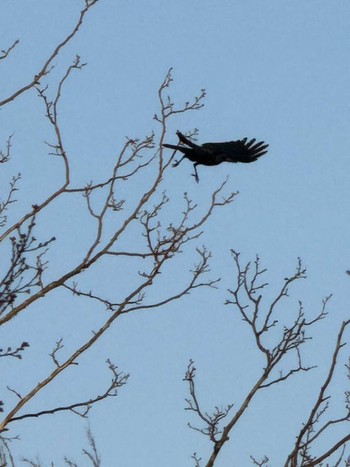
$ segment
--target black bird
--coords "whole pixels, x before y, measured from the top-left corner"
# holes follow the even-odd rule
[[[184,156],[173,164],[174,167],[178,166],[183,159],[186,158],[193,162],[195,172],[193,175],[198,183],[199,179],[197,169],[197,165],[201,165],[212,166],[217,165],[223,162],[244,163],[249,163],[255,161],[260,157],[267,153],[268,144],[261,142],[256,143],[256,138],[247,142],[247,138],[240,140],[218,143],[206,143],[200,146],[195,144],[184,136],[181,132],[177,131],[178,141],[184,145],[179,145],[163,144],[164,147],[180,151]]]

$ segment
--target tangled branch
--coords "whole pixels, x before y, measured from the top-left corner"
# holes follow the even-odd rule
[[[232,415],[232,403],[220,410],[217,406],[213,413],[209,414],[201,409],[196,393],[195,382],[195,369],[191,360],[186,373],[185,379],[189,384],[190,399],[187,399],[187,409],[195,413],[205,426],[195,429],[208,437],[214,446],[205,467],[212,467],[223,446],[228,442],[230,432],[237,424],[258,391],[265,389],[273,385],[281,383],[297,373],[311,370],[314,366],[305,366],[302,362],[301,348],[310,339],[306,333],[309,328],[326,316],[326,306],[330,296],[323,300],[320,312],[311,319],[307,319],[301,302],[299,300],[299,306],[293,323],[281,326],[279,316],[286,316],[280,312],[283,298],[288,297],[289,287],[295,282],[306,277],[306,271],[299,258],[295,273],[284,279],[284,283],[276,295],[269,304],[263,304],[263,297],[260,291],[269,285],[263,278],[267,270],[260,265],[260,260],[258,255],[253,263],[241,264],[239,252],[231,251],[236,270],[236,286],[228,291],[230,298],[226,299],[226,304],[234,307],[250,329],[257,349],[264,358],[265,364],[257,380],[247,394],[244,400]],[[296,365],[286,371],[280,370],[276,373],[276,369],[280,367],[286,356],[294,353],[296,360]],[[269,461],[265,456],[261,462],[252,457],[254,465],[265,465]],[[271,328],[275,328],[274,339],[270,334]],[[220,426],[221,421],[225,419],[225,426]]]
[[[185,193],[184,198],[184,209],[179,221],[159,222],[159,216],[164,215],[168,216],[171,212],[166,194],[159,191],[164,174],[170,166],[171,159],[163,160],[162,144],[167,126],[167,121],[174,113],[200,109],[204,92],[192,103],[176,109],[165,96],[172,80],[170,70],[159,89],[160,117],[157,121],[160,125],[160,136],[156,145],[154,132],[143,139],[127,138],[109,176],[103,181],[93,182],[81,187],[71,187],[69,155],[64,146],[60,128],[59,107],[64,85],[74,70],[81,70],[84,65],[77,56],[60,80],[52,98],[48,94],[48,88],[35,82],[35,87],[42,102],[55,139],[54,143],[49,143],[50,153],[62,160],[65,170],[64,180],[59,188],[6,230],[0,238],[0,243],[9,239],[12,244],[12,259],[10,268],[3,280],[3,306],[0,325],[4,325],[15,318],[19,318],[24,311],[30,312],[30,306],[56,289],[70,291],[75,298],[86,298],[104,306],[111,313],[97,330],[62,361],[58,355],[64,343],[60,339],[50,354],[54,367],[52,371],[23,396],[13,389],[17,396],[17,402],[6,414],[0,425],[0,430],[6,430],[9,424],[27,418],[34,418],[62,411],[84,410],[78,414],[84,416],[93,404],[109,396],[118,385],[125,384],[127,376],[118,374],[113,383],[103,394],[87,400],[46,409],[33,413],[21,413],[28,402],[35,397],[60,374],[77,361],[81,355],[91,348],[119,317],[133,311],[158,308],[172,301],[180,299],[196,289],[203,287],[215,287],[219,279],[202,279],[210,271],[209,262],[211,255],[204,247],[195,247],[200,260],[190,271],[189,278],[179,289],[156,301],[147,301],[147,292],[150,287],[155,287],[164,265],[180,254],[185,247],[199,238],[203,227],[215,208],[225,206],[233,201],[236,193],[225,196],[221,195],[226,183],[222,183],[214,193],[206,210],[198,215],[198,207]],[[86,208],[94,226],[93,237],[82,259],[63,274],[46,283],[43,273],[47,265],[42,258],[53,239],[38,243],[33,235],[34,224],[40,221],[47,207],[61,196],[82,196],[86,202]],[[110,298],[80,286],[75,278],[94,266],[102,257],[117,260],[121,257],[146,261],[142,270],[135,270],[136,276],[142,281],[123,296]],[[142,174],[146,167],[155,167],[153,179],[149,180],[149,186],[133,205],[125,206],[125,201],[117,196],[121,185],[126,183],[133,176]],[[119,249],[118,245],[131,228],[140,228],[142,232],[143,246],[140,251]],[[118,216],[118,228],[110,229],[109,223]],[[35,264],[29,263],[28,255],[37,255]],[[23,293],[29,296],[22,300]],[[18,237],[11,236],[14,231]],[[91,5],[95,2],[86,2]]]

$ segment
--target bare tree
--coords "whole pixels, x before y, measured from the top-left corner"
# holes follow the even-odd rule
[[[21,200],[19,189],[21,174],[11,177],[8,190],[1,194],[0,209],[0,245],[8,259],[0,280],[0,326],[4,329],[15,320],[20,329],[21,317],[30,315],[33,305],[45,297],[46,302],[57,289],[70,294],[72,300],[91,300],[97,307],[108,311],[108,317],[75,348],[67,347],[63,336],[47,350],[51,358],[52,370],[28,391],[2,382],[10,398],[3,393],[1,405],[2,419],[0,423],[0,432],[5,433],[3,455],[11,463],[6,452],[15,424],[23,420],[64,412],[75,413],[85,418],[92,407],[104,399],[115,396],[127,382],[129,376],[106,357],[111,376],[101,393],[82,400],[66,401],[63,394],[60,405],[50,406],[40,397],[44,388],[54,385],[58,376],[74,365],[85,352],[91,351],[94,345],[115,323],[119,317],[133,312],[158,308],[202,287],[215,287],[217,280],[208,278],[210,252],[195,243],[214,209],[227,205],[233,201],[235,192],[223,197],[224,182],[214,192],[206,209],[200,208],[184,193],[182,210],[175,213],[161,183],[172,162],[172,157],[164,158],[162,145],[169,121],[175,115],[200,109],[203,105],[204,90],[190,102],[180,106],[174,104],[169,94],[172,77],[170,69],[158,91],[159,111],[154,117],[157,135],[153,132],[142,138],[126,138],[107,178],[78,187],[72,180],[70,156],[65,144],[61,125],[64,115],[60,111],[61,96],[72,73],[82,70],[85,66],[78,55],[63,73],[56,86],[50,80],[52,64],[60,52],[77,33],[86,15],[98,0],[85,0],[84,6],[73,29],[53,51],[31,81],[1,100],[0,105],[3,110],[15,100],[30,92],[36,92],[51,129],[51,135],[46,139],[50,155],[61,160],[64,175],[62,180],[52,180],[52,186],[57,185],[48,196],[38,199],[27,213],[18,216],[16,207]],[[45,224],[45,215],[54,202],[62,198],[67,202],[76,197],[85,199],[86,213],[90,216],[92,237],[80,259],[63,273],[55,273],[55,265],[46,260],[50,248],[58,241],[56,235],[39,241],[34,233],[39,225]],[[128,272],[122,292],[110,290],[107,296],[85,286],[83,272],[92,271],[104,257],[115,264],[128,260]],[[165,266],[192,244],[198,258],[196,265],[188,264],[189,272],[188,278],[178,282],[176,289],[154,300],[148,296],[157,297],[159,277]],[[119,197],[125,186],[142,173],[148,173],[144,182],[145,188],[135,201],[130,202]],[[21,359],[30,343],[19,335],[18,341],[0,350],[0,356]],[[0,156],[1,163],[6,164],[12,156],[13,135],[9,135]],[[85,452],[94,466],[100,464],[93,438],[89,434],[92,452]],[[125,244],[125,240],[133,230],[139,231],[142,244]],[[19,47],[16,39],[8,48],[3,50],[0,58],[4,60]],[[41,400],[42,408],[38,412],[26,408],[32,399]],[[77,239],[77,251],[83,239]],[[156,290],[151,295],[149,289]]]
[[[0,466],[15,466],[9,443],[16,439],[16,424],[22,421],[62,413],[73,413],[85,419],[95,404],[117,395],[130,377],[106,356],[105,360],[110,376],[99,392],[83,397],[77,394],[75,400],[67,400],[63,392],[58,404],[50,405],[43,396],[44,388],[58,386],[58,376],[72,368],[78,374],[77,364],[83,355],[93,351],[96,343],[118,323],[119,318],[135,311],[144,312],[161,307],[199,289],[216,287],[219,279],[208,277],[211,252],[198,243],[203,229],[215,209],[228,205],[234,200],[236,193],[223,194],[226,182],[221,183],[212,194],[208,204],[199,206],[184,192],[180,210],[174,210],[163,184],[173,159],[163,154],[163,145],[169,124],[173,117],[202,108],[205,91],[182,105],[175,104],[171,98],[172,70],[168,71],[158,90],[158,109],[148,136],[128,138],[120,145],[117,157],[111,155],[111,169],[106,177],[82,185],[75,182],[72,170],[72,159],[63,131],[64,112],[61,107],[66,85],[73,74],[84,69],[85,65],[78,54],[63,70],[56,85],[51,79],[54,62],[82,27],[86,16],[99,0],[84,0],[82,9],[73,27],[33,73],[33,78],[0,100],[3,113],[14,101],[32,93],[41,102],[42,110],[50,129],[45,138],[50,156],[61,163],[64,177],[51,179],[52,191],[47,195],[42,194],[23,214],[20,186],[23,177],[19,172],[9,178],[7,187],[0,186],[0,246],[3,260],[0,281],[0,326],[5,332],[13,323],[19,331],[16,340],[0,347],[0,356],[14,364],[25,357],[31,342],[23,333],[22,320],[33,315],[35,305],[44,301],[54,301],[57,290],[69,296],[72,304],[90,302],[97,309],[107,313],[93,331],[83,335],[80,344],[66,343],[66,336],[58,338],[46,351],[50,358],[51,369],[28,389],[12,385],[10,381],[1,381]],[[242,264],[239,254],[232,250],[232,256],[237,272],[235,286],[230,290],[226,304],[237,311],[251,332],[252,342],[265,362],[256,381],[237,407],[231,402],[223,406],[219,404],[210,411],[204,410],[195,381],[196,371],[194,362],[190,359],[185,376],[189,391],[185,409],[197,418],[190,427],[208,438],[211,444],[211,454],[205,462],[196,452],[191,456],[195,466],[215,466],[220,453],[229,440],[256,394],[291,379],[297,373],[309,372],[313,367],[304,363],[304,346],[311,337],[310,330],[325,317],[329,296],[324,299],[318,314],[308,317],[300,301],[292,322],[285,322],[280,312],[290,287],[307,275],[299,259],[295,273],[285,279],[277,295],[267,304],[261,292],[268,285],[263,279],[266,270],[261,267],[259,257],[252,263]],[[350,325],[350,319],[341,325],[327,374],[285,460],[286,467],[323,465],[330,458],[334,465],[350,465],[346,444],[350,438],[348,434],[329,444],[326,434],[335,427],[346,425],[350,418],[350,392],[345,390],[345,411],[337,416],[330,415],[331,385],[340,353],[345,344],[344,334]],[[91,226],[85,238],[76,238],[74,248],[81,256],[62,271],[47,257],[60,241],[59,235],[49,235],[41,240],[37,240],[38,227],[46,225],[50,208],[60,200],[67,204],[77,199],[84,199],[85,211]],[[113,265],[127,264],[128,274],[119,288],[101,292],[96,283],[93,290],[84,273],[97,277],[97,267],[104,260]],[[188,271],[166,292],[161,284],[160,277],[167,281],[176,258],[184,251],[196,253],[197,261],[193,266],[191,254],[185,266]],[[15,146],[16,136],[12,133],[1,137],[0,162],[1,169],[11,160],[16,160]],[[89,449],[82,451],[90,464],[96,467],[102,464],[93,436],[88,430]],[[0,51],[1,64],[21,46],[18,39],[14,39]],[[143,179],[142,191],[130,201],[123,194],[126,189]],[[258,458],[251,455],[252,465],[267,466],[269,462],[267,455]],[[134,244],[127,241],[137,231],[141,241]],[[39,466],[40,460],[23,459],[28,465]],[[41,409],[33,411],[29,403],[34,400]],[[78,466],[67,457],[64,461],[67,466]],[[30,369],[36,376],[37,364]],[[186,136],[197,135],[195,129]],[[350,360],[347,367],[350,374]]]
[[[289,288],[299,280],[306,278],[306,270],[299,259],[295,273],[284,279],[284,283],[275,297],[267,304],[261,292],[269,284],[263,280],[267,270],[261,267],[259,257],[252,263],[242,264],[239,253],[231,250],[237,273],[236,286],[228,291],[229,297],[226,301],[226,305],[233,306],[251,330],[252,342],[266,362],[257,380],[245,396],[243,402],[233,410],[234,405],[230,403],[223,408],[216,407],[210,412],[203,409],[199,399],[195,381],[196,369],[192,360],[190,360],[184,379],[188,384],[190,397],[186,401],[186,410],[194,412],[200,425],[189,423],[189,427],[208,437],[212,445],[212,452],[206,463],[202,465],[196,454],[193,456],[196,466],[204,465],[210,467],[215,465],[218,456],[224,446],[228,442],[231,431],[237,425],[258,392],[265,390],[274,385],[282,383],[297,373],[309,371],[316,367],[303,364],[302,353],[305,343],[312,338],[309,330],[327,315],[326,306],[332,295],[327,296],[323,301],[319,313],[308,318],[300,300],[292,323],[286,323],[284,298],[288,297]],[[339,465],[344,459],[346,443],[350,440],[349,434],[332,443],[327,442],[328,432],[336,425],[347,424],[350,420],[349,390],[344,392],[345,400],[344,413],[339,416],[327,416],[332,396],[329,387],[332,381],[340,350],[345,346],[344,333],[350,323],[350,319],[342,323],[333,352],[328,372],[309,414],[296,438],[293,449],[285,461],[285,467],[321,466],[325,460],[334,459],[333,455],[337,455],[334,465]],[[252,465],[267,466],[270,459],[265,455],[260,461],[251,455]],[[286,369],[283,365],[290,360],[294,357],[295,365]],[[321,453],[317,441],[323,440]]]

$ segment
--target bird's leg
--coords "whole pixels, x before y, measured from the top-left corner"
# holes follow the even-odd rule
[[[179,161],[175,161],[172,165],[173,167],[177,167],[186,156],[184,155]]]
[[[194,176],[197,183],[199,183],[199,179],[198,175],[197,168],[198,163],[195,163],[194,166],[195,173],[191,175]]]

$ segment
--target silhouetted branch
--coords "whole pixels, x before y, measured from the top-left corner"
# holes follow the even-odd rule
[[[86,449],[83,449],[83,454],[85,454],[89,459],[94,467],[98,467],[101,465],[101,461],[97,451],[95,440],[90,429],[90,427],[87,431],[88,441],[91,448],[91,451],[87,451]]]
[[[217,443],[217,436],[221,434],[222,430],[220,427],[221,421],[226,418],[233,405],[229,404],[225,407],[221,409],[216,406],[211,414],[207,412],[202,412],[197,396],[195,386],[195,375],[196,369],[193,360],[190,360],[188,366],[184,379],[189,385],[190,398],[186,399],[187,405],[186,410],[195,412],[204,424],[204,428],[197,428],[188,423],[189,427],[209,437],[209,438],[213,443]]]
[[[1,49],[0,52],[0,60],[7,58],[10,52],[18,45],[19,41],[18,39],[14,41],[14,42],[11,46],[6,49]]]
[[[35,225],[35,215],[23,231],[19,226],[16,230],[16,236],[10,237],[11,247],[11,252],[10,265],[0,282],[0,315],[6,315],[7,309],[10,308],[9,314],[15,307],[15,303],[23,294],[30,295],[32,290],[42,286],[42,275],[48,263],[43,262],[43,257],[47,251],[47,246],[55,240],[55,236],[44,242],[38,242],[33,233]],[[29,262],[30,253],[36,253],[34,262]]]
[[[12,305],[0,319],[0,326],[29,309],[31,304],[58,288],[68,289],[77,297],[85,297],[103,305],[111,312],[109,317],[77,348],[61,361],[57,356],[63,345],[63,339],[58,340],[50,355],[55,367],[49,374],[23,395],[6,415],[0,425],[0,430],[4,430],[10,422],[63,411],[73,411],[84,417],[91,405],[111,394],[112,386],[102,395],[89,400],[47,409],[35,413],[19,414],[30,400],[36,396],[61,373],[71,366],[76,364],[79,357],[94,345],[118,317],[135,310],[156,308],[181,298],[193,290],[204,286],[215,287],[218,280],[201,280],[201,276],[209,271],[210,253],[204,248],[196,248],[200,258],[197,265],[191,270],[189,279],[179,290],[153,302],[146,303],[146,291],[154,285],[165,264],[182,251],[182,247],[199,238],[203,226],[215,208],[232,202],[236,194],[221,197],[226,181],[214,192],[207,208],[203,214],[197,215],[198,208],[185,193],[184,198],[185,209],[177,222],[159,222],[158,218],[161,212],[171,213],[165,192],[162,196],[158,191],[165,171],[170,167],[171,160],[163,160],[162,144],[166,130],[167,119],[172,115],[162,94],[169,85],[170,73],[159,89],[161,130],[156,150],[153,133],[142,140],[128,138],[116,159],[113,169],[105,181],[96,184],[92,182],[84,188],[71,188],[68,155],[62,143],[58,108],[64,84],[74,69],[81,69],[80,58],[76,58],[59,82],[53,98],[49,98],[47,87],[35,86],[44,105],[45,111],[57,141],[49,145],[53,154],[62,158],[65,168],[65,179],[62,185],[40,204],[34,205],[33,210],[25,215],[3,234],[0,241],[6,239],[13,230],[21,233],[24,225],[28,224],[25,245],[27,251],[33,252],[49,243],[36,244],[31,238],[31,230],[35,218],[56,199],[62,195],[73,196],[83,194],[86,200],[87,210],[93,221],[92,238],[81,260],[65,273],[47,283],[42,276],[45,265],[38,253],[33,281],[27,284],[28,298],[16,304],[24,282],[18,285]],[[123,296],[110,299],[98,293],[78,288],[76,282],[69,286],[69,281],[94,265],[104,256],[118,260],[118,256],[143,257],[144,271],[135,271],[138,285],[133,287]],[[124,200],[116,197],[121,183],[155,163],[155,173],[145,181],[149,184],[133,205],[124,206]],[[131,225],[143,229],[144,246],[140,249],[147,254],[131,251],[118,251],[119,238],[125,235]],[[199,100],[195,98],[194,105],[185,105],[184,111],[199,108]],[[120,215],[117,229],[113,220],[113,229],[109,228],[110,218]],[[221,420],[222,414],[218,409],[213,415],[213,422]],[[40,290],[28,290],[37,285]],[[80,407],[85,410],[77,412]]]
[[[175,114],[183,113],[189,110],[198,110],[203,107],[204,104],[202,102],[206,95],[205,89],[201,89],[201,92],[199,96],[194,98],[193,102],[191,104],[188,100],[183,107],[177,109],[172,101],[171,97],[168,95],[164,96],[164,92],[170,85],[173,80],[172,75],[172,68],[170,68],[159,90],[158,96],[161,102],[161,118],[156,113],[153,118],[160,123],[169,117]]]
[[[78,20],[76,24],[71,32],[53,51],[40,70],[37,72],[32,81],[25,85],[8,97],[0,101],[0,107],[4,106],[25,92],[32,88],[39,83],[40,79],[49,73],[52,63],[55,58],[59,53],[64,46],[75,36],[83,22],[84,17],[88,11],[99,0],[93,0],[89,1],[85,0],[85,7],[81,12]],[[13,45],[8,52],[16,45],[17,40]]]
[[[63,339],[61,337],[56,343],[54,348],[50,354],[49,354],[53,361],[57,368],[58,366],[59,368],[59,363],[57,359],[56,354],[64,347],[63,343]]]
[[[18,191],[17,185],[20,179],[21,179],[21,175],[19,174],[16,176],[12,177],[11,181],[9,182],[10,188],[6,197],[3,201],[0,201],[0,228],[4,227],[6,225],[7,221],[7,217],[6,212],[11,204],[17,201],[13,198],[15,192]]]
[[[10,158],[11,149],[12,145],[11,141],[13,136],[13,132],[8,138],[6,142],[6,148],[4,152],[1,148],[0,151],[0,164],[8,162]],[[18,174],[17,176],[18,180],[20,178],[20,174]]]
[[[309,338],[306,334],[306,330],[326,316],[326,305],[330,296],[323,300],[321,310],[316,316],[309,320],[306,319],[302,304],[299,301],[299,307],[293,323],[282,327],[279,333],[275,331],[281,328],[278,317],[280,305],[283,298],[288,296],[288,289],[291,284],[300,279],[305,278],[305,271],[299,258],[295,274],[284,279],[284,283],[269,305],[263,304],[263,297],[259,292],[269,284],[262,279],[267,269],[260,267],[260,260],[258,255],[253,263],[242,264],[238,253],[232,250],[232,255],[237,271],[236,287],[229,290],[230,297],[225,303],[235,307],[251,330],[257,348],[264,357],[265,361],[265,366],[257,380],[247,394],[244,400],[220,431],[217,425],[221,419],[227,417],[233,405],[228,405],[226,410],[218,410],[210,415],[203,413],[197,400],[194,384],[194,375],[195,371],[191,360],[187,371],[185,380],[189,382],[191,398],[187,400],[188,405],[187,409],[195,412],[204,424],[204,428],[195,429],[208,436],[213,444],[213,450],[205,467],[212,467],[223,446],[229,439],[230,432],[236,425],[258,391],[282,382],[298,372],[311,370],[315,366],[306,366],[302,364],[301,347]],[[279,370],[278,375],[274,375],[274,371],[291,351],[295,353],[297,364],[285,372]],[[265,338],[271,328],[276,328],[274,333],[275,344],[270,334],[269,339]],[[252,458],[256,465],[265,465],[269,459],[265,458],[259,462]]]
[[[266,466],[266,467],[268,466],[269,458],[266,456],[265,455],[261,461],[259,461],[252,456],[250,456],[251,459],[253,463],[253,465],[256,465],[260,467]]]
[[[112,373],[112,379],[109,387],[105,391],[104,393],[88,400],[83,402],[74,403],[66,406],[62,406],[44,410],[39,412],[26,414],[11,418],[10,423],[29,418],[36,418],[45,415],[51,415],[58,412],[67,411],[75,412],[74,413],[83,417],[86,417],[89,411],[93,405],[109,397],[115,397],[118,393],[118,389],[125,385],[130,375],[122,372],[117,372],[118,368],[109,360],[107,360],[108,366]],[[83,412],[79,412],[75,409],[82,408],[85,410]]]
[[[8,443],[12,441],[13,439],[14,438],[7,439],[2,436],[0,436],[0,443],[1,441],[0,450],[0,466],[3,467],[15,467],[14,459],[12,455],[11,451],[8,445]]]
[[[7,357],[9,356],[14,357],[20,359],[22,359],[21,351],[22,352],[27,348],[29,347],[29,343],[24,341],[24,342],[20,343],[22,344],[16,348],[8,347],[5,349],[0,348],[0,357]]]
[[[201,467],[200,464],[200,462],[202,459],[198,457],[196,451],[191,457],[194,461],[195,462],[194,467]]]
[[[322,425],[317,431],[315,425],[319,423],[328,409],[331,396],[326,394],[334,375],[338,357],[340,350],[346,345],[343,341],[343,336],[346,329],[350,323],[350,319],[343,322],[339,331],[331,362],[328,373],[324,382],[321,387],[316,401],[311,410],[308,418],[301,429],[297,437],[293,451],[289,455],[285,463],[285,467],[296,467],[301,460],[303,466],[314,466],[319,465],[347,443],[350,439],[350,434],[339,440],[329,447],[324,449],[323,455],[313,456],[309,453],[313,442],[321,436],[325,434],[328,428],[336,424],[350,421],[350,408],[348,398],[346,401],[346,414],[342,417],[329,420]],[[322,445],[324,446],[327,441],[325,440]]]

